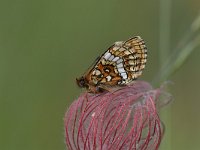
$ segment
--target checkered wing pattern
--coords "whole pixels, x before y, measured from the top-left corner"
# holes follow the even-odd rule
[[[127,84],[138,78],[142,73],[142,71],[145,67],[145,66],[147,59],[147,49],[144,42],[142,38],[138,36],[136,36],[124,42],[124,41],[115,42],[96,62],[94,66],[82,77],[85,87],[87,87],[90,91],[94,92],[98,92],[99,88],[104,89],[108,89],[114,86],[126,85]],[[80,83],[80,79],[76,81]]]

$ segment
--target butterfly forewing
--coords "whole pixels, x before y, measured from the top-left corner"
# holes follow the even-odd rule
[[[115,42],[96,62],[94,66],[83,76],[84,80],[89,87],[89,90],[93,92],[98,92],[97,90],[100,88],[110,88],[113,86],[121,85],[125,85],[129,83],[137,78],[142,74],[142,70],[144,69],[147,59],[147,49],[143,40],[140,36],[136,36],[124,42],[124,41]],[[93,88],[95,90],[90,90]]]

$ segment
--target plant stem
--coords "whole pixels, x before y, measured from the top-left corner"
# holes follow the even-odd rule
[[[159,68],[162,69],[162,67],[165,63],[167,57],[168,59],[168,57],[170,53],[170,32],[171,14],[171,0],[160,0],[160,29],[159,34],[160,32],[159,39],[159,44],[160,42],[159,49],[159,64],[160,64]],[[166,130],[166,131],[163,142],[162,143],[162,147],[165,149],[171,149],[171,109],[168,109],[168,111],[161,114],[162,118],[165,120]]]

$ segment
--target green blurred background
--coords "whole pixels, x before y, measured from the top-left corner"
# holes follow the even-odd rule
[[[81,91],[75,84],[75,78],[83,74],[99,54],[105,51],[113,42],[120,40],[125,40],[134,35],[139,35],[145,39],[148,47],[148,61],[147,66],[141,79],[151,82],[159,71],[160,66],[166,61],[176,48],[180,40],[189,29],[192,23],[199,14],[200,6],[200,1],[196,0],[139,0],[56,0],[0,0],[0,112],[0,150],[66,150],[64,142],[64,127],[63,120],[65,112],[73,100],[77,98]],[[200,82],[200,60],[200,52],[198,46],[191,54],[181,68],[167,79],[175,83],[169,87],[174,97],[173,103],[161,111],[161,119],[166,123],[166,133],[160,149],[165,150],[200,150],[200,90],[199,86]]]

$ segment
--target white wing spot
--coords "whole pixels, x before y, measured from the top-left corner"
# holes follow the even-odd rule
[[[107,60],[111,55],[111,53],[107,52],[106,52],[104,56],[105,59]]]
[[[117,63],[117,68],[122,68],[123,66],[122,62],[121,64],[120,62],[118,65]]]
[[[121,73],[125,72],[124,68],[118,68],[118,72]]]
[[[109,75],[110,76],[106,76],[106,78],[108,82],[111,81],[112,77]]]
[[[118,58],[120,57],[116,57],[111,61],[115,62],[120,59]]]
[[[112,55],[107,59],[111,61],[112,59],[113,61],[114,56],[115,55]]]
[[[127,79],[127,74],[125,73],[121,73],[121,76],[124,78],[122,79]]]
[[[100,75],[102,73],[98,70],[95,70],[93,73],[96,75]]]
[[[120,58],[117,62],[118,65],[120,63],[124,61],[121,59]]]

